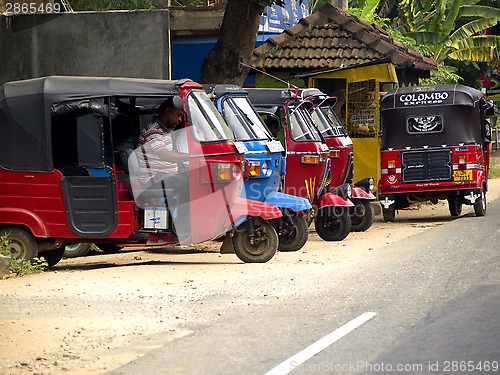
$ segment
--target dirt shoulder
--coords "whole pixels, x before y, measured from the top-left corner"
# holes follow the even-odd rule
[[[298,298],[309,289],[316,272],[333,272],[356,267],[360,260],[370,258],[381,260],[392,255],[383,253],[384,246],[453,220],[470,220],[473,216],[472,206],[464,206],[463,216],[457,219],[450,217],[446,201],[434,205],[423,204],[419,210],[403,210],[398,213],[396,223],[386,222],[378,214],[373,225],[367,232],[352,233],[342,242],[324,242],[313,231],[301,252],[279,253],[269,262],[264,264],[244,264],[233,254],[221,255],[218,251],[220,244],[212,242],[186,248],[128,248],[118,254],[98,255],[63,260],[50,272],[0,281],[0,374],[101,374],[135,359],[150,350],[189,333],[217,319],[232,307],[260,303],[269,298]],[[500,196],[500,179],[491,180],[487,200],[492,201]],[[267,288],[251,289],[252,279],[273,279]],[[214,305],[209,297],[226,295],[227,305]]]

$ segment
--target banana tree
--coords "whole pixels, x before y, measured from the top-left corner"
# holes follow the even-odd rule
[[[431,45],[435,61],[440,64],[447,58],[464,61],[487,62],[494,65],[498,64],[500,47],[499,40],[496,36],[480,36],[476,34],[485,29],[496,25],[500,16],[500,9],[476,5],[479,0],[403,0],[400,4],[400,9],[407,21],[407,30],[400,30],[408,36],[420,43]],[[473,17],[477,19],[467,23],[455,30],[456,21],[464,17]]]

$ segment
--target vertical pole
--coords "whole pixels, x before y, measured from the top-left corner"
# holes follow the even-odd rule
[[[172,70],[171,39],[171,19],[170,15],[171,9],[171,0],[168,0],[167,3],[168,10],[167,21],[168,28],[167,32],[168,46],[168,74],[167,79],[170,80],[172,79]]]

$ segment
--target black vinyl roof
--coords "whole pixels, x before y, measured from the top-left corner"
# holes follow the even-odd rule
[[[399,88],[389,91],[383,98],[380,105],[381,111],[397,108],[407,107],[432,106],[461,105],[475,106],[475,104],[483,98],[483,94],[478,90],[467,86],[456,84],[446,84],[442,85],[412,86]]]
[[[287,101],[295,96],[293,90],[284,89],[276,88],[247,88],[249,98],[253,105],[257,107],[266,106],[270,107],[273,106],[281,106],[287,102]]]
[[[46,171],[51,171],[51,109],[54,104],[58,103],[117,96],[157,97],[179,95],[179,86],[192,81],[188,80],[161,80],[129,78],[99,77],[69,76],[49,76],[45,77],[7,83],[0,87],[0,166],[15,170]]]
[[[133,95],[166,95],[178,93],[178,86],[190,80],[163,80],[128,78],[102,77],[68,76],[50,76],[46,77],[10,82],[3,85],[0,89],[0,101],[27,96],[38,95],[42,95],[49,99],[52,103],[69,100],[76,100],[86,98],[116,95],[122,96]]]

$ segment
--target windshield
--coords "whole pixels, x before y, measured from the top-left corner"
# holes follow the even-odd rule
[[[253,108],[246,97],[228,97],[223,102],[223,110],[224,118],[231,129],[234,133],[237,140],[243,141],[250,140],[271,140],[272,138],[265,127],[260,117]]]
[[[303,141],[316,141],[321,142],[322,140],[318,132],[308,111],[304,108],[298,108],[297,110],[293,111],[290,117],[290,135],[293,140],[298,142]]]
[[[325,105],[327,106],[322,106],[314,112],[319,112],[318,115],[324,118],[328,122],[330,130],[330,133],[328,133],[328,137],[334,136],[334,137],[343,136],[347,136],[347,132],[338,118],[331,106]],[[326,136],[322,133],[325,138]]]
[[[197,141],[204,142],[230,140],[234,141],[234,136],[231,130],[206,94],[202,91],[192,91],[188,97],[187,104],[188,112],[190,116],[190,123],[193,136]]]

